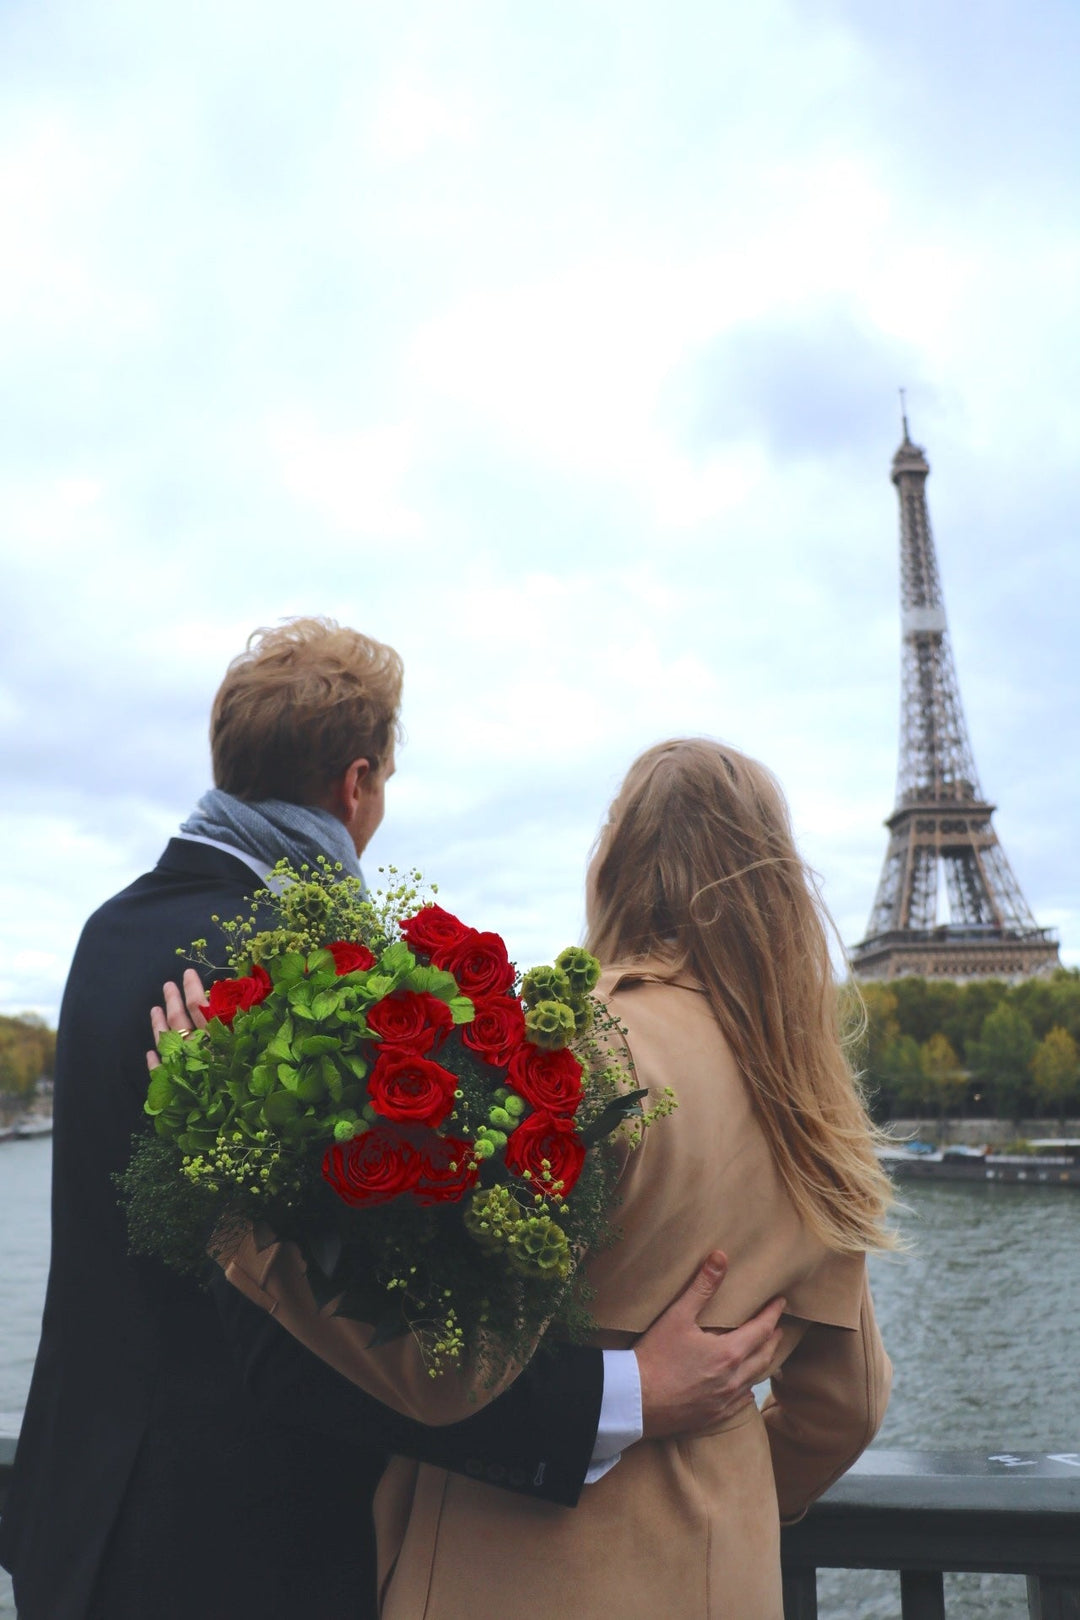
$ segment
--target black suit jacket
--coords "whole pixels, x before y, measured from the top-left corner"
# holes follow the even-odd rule
[[[105,904],[86,925],[75,955],[61,1010],[56,1064],[51,1264],[40,1346],[0,1534],[0,1561],[12,1572],[20,1620],[332,1620],[359,1620],[375,1611],[370,1503],[387,1451],[397,1451],[568,1505],[575,1503],[594,1443],[602,1386],[599,1351],[563,1349],[541,1357],[504,1397],[465,1423],[433,1431],[399,1417],[344,1381],[223,1283],[210,1293],[148,1261],[131,1258],[112,1174],[126,1165],[134,1132],[143,1129],[149,1008],[184,965],[176,948],[213,931],[210,917],[241,913],[257,880],[246,864],[210,846],[172,839],[156,869]]]

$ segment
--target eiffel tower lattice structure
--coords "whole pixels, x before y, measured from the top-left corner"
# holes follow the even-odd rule
[[[885,979],[910,974],[959,980],[994,977],[1012,980],[1049,972],[1060,963],[1054,931],[1038,927],[992,827],[994,805],[986,800],[979,783],[959,695],[924,488],[930,469],[923,449],[911,442],[905,413],[904,438],[892,461],[891,477],[898,490],[901,519],[902,663],[901,731],[896,805],[886,823],[890,837],[865,939],[851,949],[852,970],[862,978]]]

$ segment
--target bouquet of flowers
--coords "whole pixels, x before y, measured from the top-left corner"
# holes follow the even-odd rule
[[[204,1266],[207,1252],[250,1224],[300,1246],[317,1303],[375,1325],[377,1340],[412,1331],[433,1373],[467,1358],[497,1373],[508,1358],[527,1352],[546,1323],[577,1339],[589,1330],[586,1290],[574,1271],[579,1255],[613,1238],[607,1215],[618,1167],[609,1140],[630,1114],[637,1114],[634,1141],[646,1122],[613,1021],[592,995],[600,970],[595,958],[575,946],[519,977],[500,936],[470,927],[434,903],[418,904],[417,874],[373,901],[328,866],[295,872],[283,862],[247,917],[222,925],[230,974],[211,983],[205,1030],[163,1033],[145,1104],[154,1134],[139,1139],[121,1183],[133,1249],[190,1272]]]

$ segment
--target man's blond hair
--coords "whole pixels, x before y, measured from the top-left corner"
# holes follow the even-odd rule
[[[364,757],[376,771],[388,757],[397,733],[403,673],[402,661],[394,649],[328,618],[295,618],[276,628],[259,628],[249,637],[246,650],[233,660],[213,702],[210,735],[215,786],[249,803],[274,798],[300,804],[320,804],[353,760]]]

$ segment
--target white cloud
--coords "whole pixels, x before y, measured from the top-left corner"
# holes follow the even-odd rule
[[[353,534],[366,534],[401,540],[417,536],[423,530],[420,515],[408,505],[402,490],[415,455],[412,430],[404,424],[387,424],[362,432],[324,431],[306,417],[273,420],[268,427],[269,447],[278,467],[282,485],[292,496],[314,508],[336,528]]]

